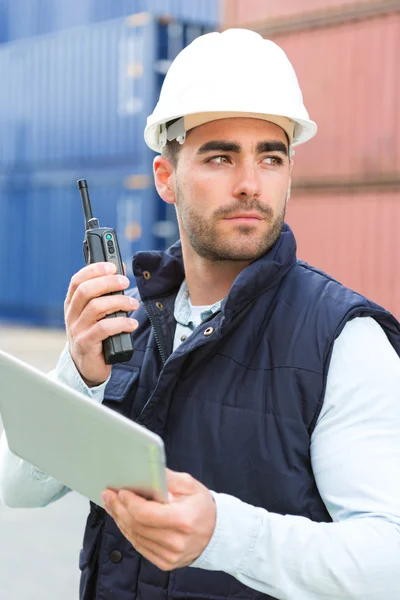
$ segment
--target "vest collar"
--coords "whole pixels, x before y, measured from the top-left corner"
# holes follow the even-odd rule
[[[248,303],[261,293],[277,285],[296,262],[296,242],[293,234],[288,225],[284,224],[279,238],[269,251],[244,269],[236,278],[224,303],[225,317],[231,317],[238,312]],[[133,259],[133,271],[141,298],[144,301],[177,293],[181,284],[185,277],[181,245],[180,241],[163,252],[152,251],[148,252],[138,252]]]

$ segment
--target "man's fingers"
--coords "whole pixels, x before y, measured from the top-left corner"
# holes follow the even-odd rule
[[[175,496],[184,495],[191,495],[199,491],[199,482],[194,479],[190,474],[177,472],[167,469],[167,483],[169,492]]]
[[[71,279],[69,287],[65,301],[65,307],[68,307],[75,292],[78,286],[85,281],[106,275],[111,275],[116,273],[116,267],[113,263],[100,262],[88,265],[76,273]]]
[[[164,549],[161,549],[158,545],[148,541],[139,536],[131,540],[130,540],[135,549],[145,558],[163,571],[169,571],[174,569],[179,564],[176,555],[170,553]],[[121,531],[125,537],[129,538],[126,533],[121,528]]]
[[[144,526],[178,531],[185,533],[187,529],[187,525],[184,512],[179,504],[162,504],[154,501],[146,500],[127,490],[121,490],[118,494],[118,498],[132,516],[137,523]]]
[[[167,528],[173,524],[173,519],[170,514],[169,505],[165,505],[157,502],[147,500],[127,490],[121,490],[118,494],[118,499],[132,516],[136,522],[144,526],[153,527]]]
[[[67,324],[75,322],[79,317],[87,305],[93,298],[97,298],[113,292],[122,291],[129,287],[129,279],[122,275],[103,275],[103,276],[81,282],[76,288],[72,299],[66,311],[66,320]]]
[[[113,491],[108,489],[107,491],[102,493],[102,497],[105,509],[116,522],[118,521],[118,526],[121,527],[122,526],[126,531],[128,528],[128,524],[131,519],[131,517],[129,513],[123,504],[119,501],[117,493]]]
[[[76,330],[82,330],[87,329],[100,320],[107,316],[121,311],[129,313],[137,309],[139,303],[136,299],[120,294],[109,295],[98,298],[92,299],[85,308],[76,322]]]
[[[171,570],[178,564],[184,549],[182,538],[172,534],[168,531],[161,532],[155,529],[138,525],[134,516],[124,505],[119,499],[119,496],[114,492],[109,490],[102,494],[103,498],[107,497],[107,502],[104,502],[104,506],[107,511],[114,520],[124,536],[129,540],[139,553],[164,570]],[[159,539],[153,539],[155,535],[159,536]]]
[[[76,342],[83,344],[83,342],[87,345],[94,345],[99,343],[111,336],[123,333],[131,333],[137,328],[138,322],[134,319],[127,317],[112,317],[108,318],[105,318],[99,321],[87,330],[84,330],[82,334],[76,336]]]
[[[165,546],[160,543],[151,540],[139,534],[134,534],[131,543],[139,553],[161,569],[168,571],[174,569],[180,562],[183,550],[176,550]],[[121,530],[123,534],[127,537],[125,533]]]
[[[161,552],[161,550],[176,554],[181,554],[184,550],[184,542],[185,538],[184,534],[175,532],[170,529],[162,529],[158,527],[150,527],[141,525],[135,521],[134,528],[134,535],[136,539],[143,539],[143,545],[147,545],[148,548],[153,550],[156,554]]]

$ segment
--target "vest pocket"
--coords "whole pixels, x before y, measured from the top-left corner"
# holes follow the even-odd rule
[[[87,520],[83,543],[83,547],[80,552],[79,561],[79,567],[81,571],[85,570],[94,557],[94,552],[98,545],[100,538],[100,533],[104,523],[104,509],[91,502],[91,510]]]
[[[152,391],[141,384],[142,372],[139,367],[131,368],[123,368],[119,367],[113,367],[110,380],[106,388],[104,398],[103,404],[109,408],[130,419],[136,421],[143,407],[146,403]]]
[[[168,600],[248,600],[269,599],[270,597],[249,588],[230,575],[216,571],[207,571],[196,568],[188,567],[171,572],[168,589]]]
[[[88,517],[83,542],[83,546],[79,556],[79,568],[81,571],[81,575],[79,589],[79,600],[93,600],[95,597],[95,593],[99,548],[101,541],[101,533],[104,523],[104,519],[105,511],[99,506],[90,501],[90,513]]]
[[[138,381],[139,375],[139,371],[130,369],[123,368],[118,366],[114,366],[111,372],[111,376],[105,390],[104,399],[106,401],[121,403],[133,390]]]

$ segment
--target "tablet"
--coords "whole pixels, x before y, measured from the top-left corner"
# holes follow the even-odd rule
[[[167,502],[167,491],[164,444],[161,438],[152,432],[63,384],[52,380],[37,369],[0,350],[0,413],[10,449],[16,455],[28,461],[38,469],[58,480],[71,489],[77,491],[102,507],[101,492],[107,487],[117,490],[123,488],[131,489],[143,496],[162,502]]]

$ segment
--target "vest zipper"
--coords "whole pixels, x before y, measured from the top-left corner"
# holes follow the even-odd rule
[[[160,343],[151,317],[144,303],[142,302],[144,308],[146,312],[154,332],[155,340],[163,362],[163,368],[169,359],[165,355],[163,351]],[[151,400],[151,397],[147,399],[145,404],[141,410],[136,420],[137,423],[145,427],[146,427],[139,421]],[[215,315],[211,315],[208,319],[196,326],[191,333],[191,335],[206,322],[210,320]],[[151,396],[154,394],[152,392]]]
[[[151,315],[144,302],[142,302],[144,308],[148,317],[153,330],[156,343],[158,349],[164,366],[169,359],[165,354],[161,344]],[[191,335],[198,329],[213,318],[217,313],[214,313],[207,318],[198,325],[192,330]]]
[[[143,306],[146,312],[153,330],[156,343],[163,363],[165,365],[167,358],[162,347],[158,337],[156,329],[154,325],[154,322],[145,304],[143,302]]]

